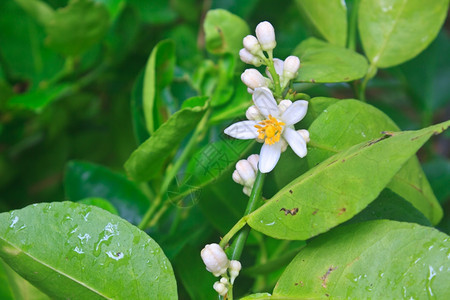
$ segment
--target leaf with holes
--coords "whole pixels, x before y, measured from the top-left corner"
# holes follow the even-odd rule
[[[69,202],[35,204],[22,209],[0,214],[0,256],[12,269],[48,295],[53,298],[100,299],[177,299],[176,283],[171,265],[156,242],[145,233],[121,218],[96,207]]]
[[[356,145],[334,155],[296,179],[281,190],[264,205],[249,215],[247,222],[252,228],[272,237],[281,239],[304,240],[323,232],[349,219],[364,208],[375,199],[401,167],[432,135],[442,132],[450,125],[450,121],[429,127],[416,131],[398,132]]]

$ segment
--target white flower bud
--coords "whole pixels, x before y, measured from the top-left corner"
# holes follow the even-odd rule
[[[233,181],[241,185],[244,185],[244,182],[240,176],[237,170],[234,170],[233,175],[232,173],[232,177]]]
[[[274,67],[276,72],[279,76],[281,78],[283,74],[284,63],[283,60],[276,58],[273,59],[274,65]],[[272,76],[270,73],[268,68],[266,68],[266,75],[272,80],[273,80]]]
[[[228,258],[222,248],[218,244],[214,243],[206,245],[202,250],[201,255],[202,259],[206,266],[206,268],[209,272],[213,273],[214,276],[218,277],[226,272],[229,264]]]
[[[244,186],[249,186],[250,188],[253,184],[256,178],[256,172],[248,161],[243,159],[243,160],[238,161],[236,164],[236,169],[244,182]]]
[[[213,286],[214,289],[219,295],[224,296],[227,294],[228,290],[228,288],[223,283],[219,282],[215,282]]]
[[[264,116],[263,116],[255,105],[253,105],[249,107],[246,112],[246,118],[249,120],[255,120],[260,121],[264,119]]]
[[[243,188],[243,192],[245,195],[250,196],[252,189],[252,187],[244,186]]]
[[[226,285],[228,283],[228,279],[224,277],[223,276],[220,280],[220,282]]]
[[[242,73],[241,78],[242,82],[248,87],[254,90],[255,89],[259,87],[267,87],[267,81],[259,71],[255,69],[247,69]]]
[[[288,100],[283,100],[278,104],[278,108],[280,112],[280,113],[284,113],[288,107],[292,104],[292,101]]]
[[[300,61],[298,57],[294,56],[290,56],[285,59],[283,69],[283,77],[287,80],[291,80],[295,78],[298,71],[300,67]]]
[[[253,94],[254,92],[254,90],[250,88],[247,88],[247,92],[250,94]]]
[[[250,155],[247,159],[247,160],[251,165],[256,173],[258,169],[258,167],[259,155],[257,154],[254,154]]]
[[[229,267],[230,279],[231,284],[233,284],[236,277],[238,276],[242,266],[240,262],[236,260],[231,260],[230,263]]]
[[[262,60],[256,56],[250,53],[247,49],[244,48],[239,51],[239,53],[240,59],[245,63],[253,65],[257,67],[261,66],[262,62]]]
[[[273,50],[276,46],[275,35],[274,28],[271,23],[265,21],[260,23],[259,23],[256,28],[255,32],[262,49],[266,51]]]
[[[302,137],[305,141],[307,144],[310,140],[310,138],[308,130],[302,129],[301,130],[297,130],[297,131]]]
[[[262,51],[261,46],[258,40],[255,36],[251,35],[246,35],[248,36],[244,37],[243,42],[244,48],[250,53],[254,55],[258,55],[262,54],[261,49]]]

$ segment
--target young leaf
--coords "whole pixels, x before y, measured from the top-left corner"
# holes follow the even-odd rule
[[[444,299],[450,292],[448,284],[450,280],[448,250],[450,246],[449,237],[433,228],[407,223],[384,220],[377,220],[337,228],[315,239],[300,252],[287,268],[280,278],[273,292],[273,299],[316,299],[320,298],[351,299],[364,299],[368,298],[379,299],[386,298],[398,299],[402,298],[413,299]]]
[[[159,110],[162,103],[161,94],[164,87],[165,87],[172,81],[175,64],[175,45],[173,41],[169,40],[165,40],[158,43],[153,49],[147,63],[145,70],[143,86],[143,107],[147,129],[151,136],[163,121]]]
[[[301,66],[295,81],[300,82],[324,83],[343,82],[352,81],[363,77],[367,73],[368,67],[366,59],[361,55],[351,50],[313,38],[309,38],[298,45],[292,54],[298,56],[301,62]]]
[[[125,219],[134,224],[138,224],[148,208],[149,204],[149,200],[139,189],[134,182],[129,181],[125,176],[115,173],[104,167],[96,164],[78,161],[72,161],[67,164],[64,181],[66,197],[72,201],[78,201],[87,198],[94,197],[98,197],[106,199],[118,210],[120,216]]]
[[[126,4],[126,0],[94,0],[95,2],[102,3],[106,7],[110,14],[112,20],[115,20],[125,6]]]
[[[343,100],[338,103],[328,107],[326,111],[315,120],[309,129],[312,141],[309,153],[307,157],[308,162],[311,167],[340,151],[344,150],[356,144],[372,139],[377,138],[382,131],[398,131],[399,129],[392,120],[387,117],[383,112],[369,105],[356,100]],[[401,170],[396,174],[388,186],[392,190],[411,203],[427,217],[434,224],[438,223],[442,216],[442,210],[424,174],[416,157],[411,157],[403,166]]]
[[[75,296],[80,299],[138,299],[144,297],[150,299],[177,299],[176,283],[171,265],[156,242],[147,235],[121,218],[96,207],[71,202],[35,204],[22,209],[0,214],[0,256],[19,274],[53,298],[71,298]]]
[[[131,108],[132,121],[134,134],[137,144],[139,145],[149,138],[149,133],[146,127],[146,121],[144,116],[143,101],[143,85],[144,77],[142,72],[136,80],[133,87],[130,104]]]
[[[118,215],[120,215],[119,214],[116,208],[107,200],[103,198],[95,197],[88,197],[90,198],[85,198],[78,201],[77,202],[82,204],[95,206],[103,209],[113,214]]]
[[[186,136],[198,123],[205,113],[208,104],[205,104],[203,107],[197,106],[193,108],[183,108],[174,114],[162,125],[156,130],[152,136],[143,143],[134,151],[126,162],[124,166],[130,176],[137,181],[144,181],[149,180],[154,177],[160,172],[165,160]]]
[[[244,37],[250,33],[249,27],[243,19],[223,9],[215,9],[209,11],[206,15],[204,25],[206,49],[213,54],[221,54],[230,53],[237,56],[240,49],[243,48],[242,43]]]
[[[46,25],[53,17],[55,12],[48,4],[42,1],[36,0],[15,0],[16,3],[20,5],[23,9],[39,23],[42,25]]]
[[[61,84],[59,85],[52,86],[45,89],[40,89],[28,92],[24,94],[20,94],[13,97],[8,101],[8,105],[13,108],[15,107],[20,108],[30,109],[39,111],[47,105],[70,89],[70,85],[66,84]]]
[[[349,219],[364,208],[375,199],[401,167],[432,135],[442,132],[450,125],[450,120],[421,130],[391,133],[378,139],[356,145],[331,157],[298,178],[281,190],[264,205],[249,215],[248,224],[253,228],[267,235],[281,239],[304,240],[323,232]]]
[[[46,25],[47,38],[46,42],[52,49],[66,56],[75,56],[80,54],[95,44],[99,42],[101,38],[105,35],[109,27],[109,14],[104,5],[96,3],[91,0],[70,0],[67,7],[56,10],[52,17]]]
[[[327,1],[326,5],[320,1],[312,0],[295,0],[296,3],[303,17],[313,28],[318,35],[332,44],[345,47],[347,38],[347,9],[344,1],[336,0]]]
[[[373,65],[381,68],[385,68],[400,64],[414,57],[425,49],[433,40],[437,35],[447,15],[449,0],[424,1],[418,0],[395,0],[389,1],[367,0],[361,0],[359,5],[358,20],[358,26],[361,39],[365,53]]]

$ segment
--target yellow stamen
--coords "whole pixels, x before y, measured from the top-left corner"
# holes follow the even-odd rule
[[[259,122],[259,125],[255,125],[255,128],[259,129],[258,130],[258,139],[262,139],[265,140],[265,143],[271,145],[279,141],[280,139],[282,130],[285,123],[279,121],[275,118],[270,115],[269,114],[268,119]]]

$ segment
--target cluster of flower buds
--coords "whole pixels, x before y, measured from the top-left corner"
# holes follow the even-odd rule
[[[276,47],[275,32],[273,27],[269,22],[265,21],[258,24],[255,31],[257,36],[247,35],[243,40],[244,48],[240,50],[239,54],[241,59],[244,63],[250,64],[256,67],[263,65],[269,65],[273,64],[276,72],[280,79],[280,84],[282,91],[286,88],[291,80],[295,78],[300,67],[300,61],[298,57],[294,56],[290,56],[284,61],[273,57],[273,49]],[[266,73],[269,78],[264,77],[257,69],[248,69],[241,75],[241,79],[248,88],[248,92],[252,94],[255,88],[266,87],[273,89],[273,77],[268,68],[266,68]],[[268,56],[267,58],[263,52],[263,51],[267,52]]]
[[[241,263],[236,260],[228,260],[227,256],[221,247],[215,243],[206,245],[201,252],[201,257],[206,266],[207,270],[217,277],[222,276],[220,280],[214,283],[213,287],[219,295],[224,296],[226,295],[228,291],[232,286],[241,269]]]
[[[258,168],[258,164],[259,156],[258,154],[251,154],[247,159],[239,160],[236,164],[236,168],[232,175],[232,179],[237,183],[243,185],[243,193],[249,196],[253,187],[255,181]]]

